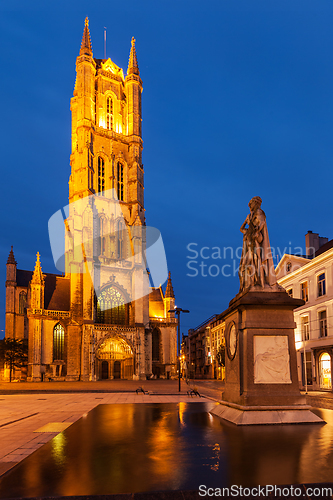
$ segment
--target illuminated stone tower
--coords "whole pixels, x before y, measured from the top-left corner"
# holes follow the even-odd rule
[[[74,204],[67,220],[67,274],[70,273],[71,285],[71,307],[73,322],[81,324],[84,330],[83,337],[78,324],[69,326],[69,349],[77,350],[81,342],[90,341],[93,335],[95,341],[105,344],[105,329],[92,328],[91,324],[122,324],[121,333],[113,328],[109,333],[111,349],[133,351],[135,343],[142,347],[137,357],[137,376],[143,376],[146,371],[144,351],[145,342],[144,333],[149,321],[148,293],[135,293],[142,297],[133,301],[133,289],[147,286],[148,282],[143,272],[142,251],[133,264],[125,258],[132,255],[133,232],[128,239],[129,228],[145,225],[144,209],[141,122],[141,102],[142,82],[139,74],[134,37],[131,48],[126,79],[122,70],[110,58],[105,60],[93,58],[88,22],[86,18],[80,52],[76,62],[76,78],[74,95],[71,101],[72,121],[72,139],[71,172],[69,184],[69,202]],[[82,378],[89,377],[93,368],[87,357],[67,365],[67,377],[76,378],[81,363]],[[77,250],[77,242],[85,244],[84,260]],[[136,247],[145,247],[140,231]],[[90,195],[96,195],[91,202],[79,202]],[[127,371],[124,362],[120,369]],[[106,377],[106,362],[104,368]],[[114,367],[119,370],[119,364]]]
[[[39,254],[34,272],[17,270],[13,252],[9,254],[7,270],[6,336],[18,336],[16,325],[21,324],[20,338],[29,335],[29,355],[28,380],[91,380],[120,378],[131,379],[144,379],[153,375],[168,378],[176,376],[176,337],[177,321],[170,311],[174,306],[175,299],[170,275],[165,296],[162,287],[150,289],[146,261],[146,231],[144,201],[144,174],[142,162],[141,109],[142,83],[139,72],[134,37],[131,46],[127,75],[110,59],[95,59],[93,55],[88,23],[86,18],[80,51],[76,61],[76,78],[74,92],[71,102],[72,132],[71,172],[69,182],[69,206],[65,208],[65,219],[60,219],[61,229],[65,223],[65,276],[42,273]]]

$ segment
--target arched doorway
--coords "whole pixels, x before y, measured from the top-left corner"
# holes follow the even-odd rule
[[[121,362],[119,361],[114,361],[114,379],[120,379],[121,377]]]
[[[127,341],[119,336],[115,336],[105,340],[99,348],[97,352],[96,357],[100,364],[100,369],[99,373],[101,378],[118,379],[132,379],[133,375],[134,357],[132,348]]]
[[[331,389],[332,387],[331,366],[331,356],[326,352],[325,352],[320,355],[319,360],[319,366],[320,384],[320,388],[325,389]]]
[[[104,379],[108,379],[109,377],[109,366],[108,361],[102,361],[101,366],[101,378]]]

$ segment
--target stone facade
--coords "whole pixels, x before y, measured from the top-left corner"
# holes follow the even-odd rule
[[[305,303],[294,311],[296,325],[295,336],[299,382],[302,389],[332,391],[333,328],[331,319],[333,315],[333,241],[321,237],[317,234],[309,231],[306,236],[306,256],[284,254],[276,269],[279,284],[285,288],[290,296],[303,299]]]
[[[170,378],[176,375],[176,351],[177,319],[172,311],[175,302],[170,273],[165,294],[161,287],[149,289],[145,260],[146,244],[144,197],[144,174],[142,161],[141,112],[142,83],[139,72],[134,39],[131,48],[127,75],[109,59],[95,59],[93,55],[88,23],[86,18],[80,51],[76,64],[76,77],[74,94],[71,100],[72,132],[71,174],[69,181],[69,204],[65,221],[65,242],[64,275],[43,274],[38,253],[34,272],[18,270],[12,248],[7,263],[6,302],[6,338],[29,338],[28,380],[92,380],[116,378],[141,379],[152,376]]]

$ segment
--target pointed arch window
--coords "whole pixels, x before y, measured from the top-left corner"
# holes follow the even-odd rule
[[[65,333],[64,328],[59,322],[58,324],[56,324],[53,330],[53,361],[60,360],[64,360],[64,337]]]
[[[107,226],[107,222],[106,218],[102,216],[102,217],[99,218],[99,231],[100,251],[100,255],[105,255],[106,253],[106,242]]]
[[[126,324],[125,300],[122,294],[114,287],[110,287],[103,290],[99,295],[97,301],[97,323],[112,324]]]
[[[104,160],[102,157],[98,157],[98,194],[102,196],[104,196],[105,184],[105,165]]]
[[[113,130],[113,101],[111,97],[107,97],[106,108],[106,128],[109,130]]]
[[[93,157],[90,151],[88,151],[88,189],[93,190],[93,175],[94,171],[93,164]]]
[[[155,328],[154,329],[152,333],[152,361],[155,362],[159,362],[160,360],[160,333],[159,329]]]
[[[124,201],[124,168],[122,163],[118,161],[117,166],[117,192],[118,200],[123,201]]]
[[[117,226],[117,258],[119,259],[123,259],[124,257],[124,226],[122,222],[123,221],[118,221]]]
[[[21,291],[19,297],[19,314],[24,314],[24,312],[26,305],[26,293],[23,291]]]

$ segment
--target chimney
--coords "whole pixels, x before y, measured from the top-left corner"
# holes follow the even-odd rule
[[[326,243],[328,242],[328,238],[324,237],[320,237],[318,233],[313,233],[312,231],[308,231],[306,235],[305,236],[306,252],[306,256],[309,258],[313,258],[317,250]]]

